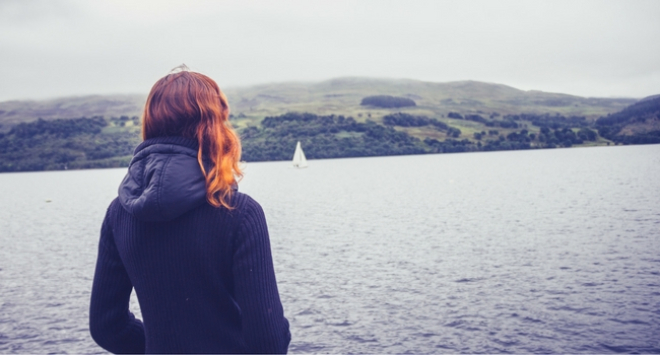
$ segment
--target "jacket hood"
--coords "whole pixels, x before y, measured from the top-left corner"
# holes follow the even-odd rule
[[[119,201],[125,210],[141,220],[153,222],[166,221],[174,219],[206,202],[206,182],[197,159],[198,143],[193,140],[182,137],[160,137],[146,140],[135,149],[134,156],[130,163],[127,174],[119,186]]]

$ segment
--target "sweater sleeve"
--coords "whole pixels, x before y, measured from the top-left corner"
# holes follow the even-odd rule
[[[276,283],[271,253],[268,231],[264,213],[260,205],[250,198],[243,214],[235,246],[233,268],[236,301],[241,310],[242,328],[243,336],[249,353],[286,353],[291,337],[289,330],[289,324],[284,315]]]
[[[145,353],[145,337],[143,325],[129,310],[130,295],[133,287],[128,275],[120,258],[113,236],[109,221],[110,208],[102,225],[96,268],[92,288],[90,310],[90,332],[92,337],[98,345],[113,353]]]

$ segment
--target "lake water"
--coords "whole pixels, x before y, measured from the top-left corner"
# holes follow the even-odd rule
[[[660,145],[322,160],[311,161],[308,169],[296,170],[287,162],[248,163],[240,188],[262,204],[268,220],[280,293],[293,336],[290,353],[542,353],[660,352]],[[101,220],[126,169],[0,174],[0,353],[102,353],[90,337],[87,324],[89,298]],[[135,300],[131,308],[139,314]]]

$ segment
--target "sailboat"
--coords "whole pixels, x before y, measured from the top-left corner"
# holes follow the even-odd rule
[[[301,147],[301,143],[298,140],[295,150],[292,162],[294,167],[301,168],[305,168],[308,166],[306,157]]]

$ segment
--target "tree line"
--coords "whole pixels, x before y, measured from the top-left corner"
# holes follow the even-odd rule
[[[349,157],[504,150],[568,147],[598,140],[602,137],[619,144],[637,144],[660,143],[660,130],[650,130],[630,134],[630,125],[639,124],[650,127],[660,127],[660,97],[639,102],[617,113],[606,116],[590,123],[583,117],[542,114],[501,115],[493,113],[486,117],[478,113],[462,114],[452,111],[446,116],[451,119],[473,121],[484,125],[484,129],[465,137],[460,129],[451,126],[451,121],[400,112],[383,115],[382,124],[369,120],[360,123],[353,118],[340,115],[319,115],[308,113],[290,113],[266,117],[257,125],[238,130],[242,140],[244,161],[290,160],[297,141],[301,141],[309,159]],[[107,118],[96,116],[89,118],[42,120],[18,124],[6,133],[0,133],[0,172],[86,168],[119,167],[128,166],[133,150],[140,143],[139,118],[125,116]],[[431,138],[419,139],[396,127],[424,127],[445,133],[447,139],[441,140]],[[529,131],[528,123],[538,128]]]
[[[89,118],[84,117],[71,119],[39,120],[28,123],[22,123],[17,125],[5,134],[0,134],[0,172],[54,170],[84,168],[97,168],[126,166],[130,161],[133,149],[140,141],[139,135],[126,130],[110,133],[102,133],[103,129],[109,125],[109,121],[99,116]]]
[[[354,118],[334,115],[321,116],[308,113],[288,113],[283,115],[264,118],[260,125],[246,128],[240,131],[243,147],[243,160],[250,161],[286,160],[291,159],[297,141],[301,141],[307,157],[311,159],[349,157],[398,155],[405,154],[420,154],[426,152],[422,143],[419,139],[389,127],[384,126],[368,120],[364,123],[356,122]]]

